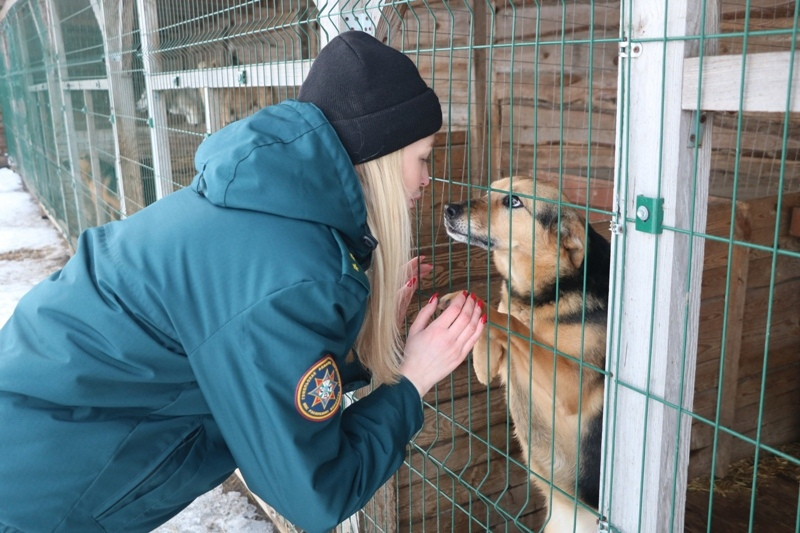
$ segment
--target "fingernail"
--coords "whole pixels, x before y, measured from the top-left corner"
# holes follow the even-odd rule
[[[469,293],[468,292],[468,291],[464,290],[463,293],[463,294],[466,298]]]
[[[474,294],[476,293],[470,293],[470,297],[475,301],[477,302],[478,299],[476,295]]]
[[[437,299],[438,295],[438,293],[434,293],[429,300],[429,304],[433,302],[433,301]]]
[[[487,315],[485,314],[483,314],[480,319],[480,321],[482,324],[486,324],[487,320]]]
[[[484,301],[480,298],[477,299],[478,303],[481,308],[481,309],[485,309],[485,305]]]
[[[406,286],[408,287],[412,287],[418,278],[414,277],[407,282]]]

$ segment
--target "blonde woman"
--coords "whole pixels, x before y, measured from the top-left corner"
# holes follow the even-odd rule
[[[0,334],[0,531],[150,531],[240,468],[250,488],[290,520],[308,532],[326,531],[363,506],[402,463],[406,445],[423,423],[420,397],[461,363],[484,328],[485,317],[474,299],[463,295],[434,320],[435,297],[422,308],[403,341],[398,322],[418,281],[431,268],[410,257],[411,234],[408,210],[428,183],[428,156],[443,119],[438,99],[406,56],[362,32],[348,32],[332,40],[319,54],[297,98],[264,109],[215,133],[202,143],[195,158],[198,173],[191,186],[170,195],[125,220],[85,231],[68,265],[27,293]],[[369,395],[344,410],[342,395],[372,382],[375,388]]]

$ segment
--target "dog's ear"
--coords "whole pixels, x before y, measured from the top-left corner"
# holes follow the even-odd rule
[[[560,242],[561,246],[565,251],[570,262],[575,269],[580,268],[583,262],[585,254],[584,238],[585,234],[584,223],[577,214],[571,213],[569,217],[562,214]]]

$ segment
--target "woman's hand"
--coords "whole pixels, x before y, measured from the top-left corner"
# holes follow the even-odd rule
[[[401,373],[413,383],[422,397],[439,381],[448,375],[461,364],[478,339],[483,330],[486,319],[476,298],[465,291],[454,299],[438,318],[431,322],[438,303],[436,295],[422,308],[409,330],[405,348],[405,359],[400,369]]]
[[[422,263],[426,256],[420,256],[414,258],[406,264],[406,282],[399,292],[399,297],[397,315],[398,326],[402,328],[408,307],[419,285],[419,281],[423,278],[429,276],[433,269],[433,265]]]

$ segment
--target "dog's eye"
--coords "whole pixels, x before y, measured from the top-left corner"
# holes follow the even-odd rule
[[[508,208],[515,209],[523,206],[523,204],[519,197],[515,195],[509,195],[503,198],[503,205]]]

